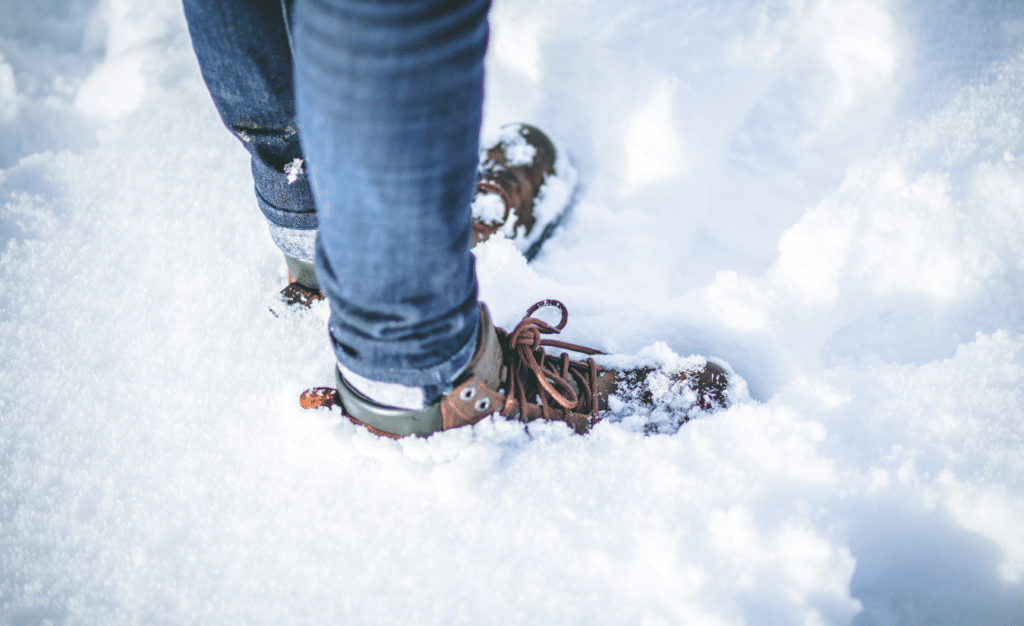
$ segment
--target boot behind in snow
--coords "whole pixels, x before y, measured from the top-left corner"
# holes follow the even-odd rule
[[[480,151],[477,189],[472,202],[472,247],[478,245],[500,231],[521,250],[528,261],[533,259],[567,213],[576,187],[576,172],[566,156],[557,150],[552,140],[536,127],[518,123],[504,126],[494,144]],[[324,298],[311,263],[285,256],[289,271],[289,283],[275,299],[270,308],[275,315],[280,315],[290,307],[306,308]]]

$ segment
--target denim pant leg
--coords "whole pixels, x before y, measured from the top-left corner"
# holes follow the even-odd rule
[[[224,123],[250,152],[257,202],[269,222],[272,237],[286,255],[306,261],[313,261],[317,219],[308,180],[301,170],[302,156],[294,107],[292,60],[282,0],[184,0],[183,4],[191,38],[203,76]]]
[[[471,226],[470,205],[475,186],[483,88],[483,60],[488,34],[486,18],[490,0],[295,0],[294,29],[297,110],[320,218],[316,265],[318,276],[331,305],[330,333],[339,363],[371,380],[423,387],[428,402],[450,388],[450,382],[475,352],[479,321],[475,272],[470,248]]]

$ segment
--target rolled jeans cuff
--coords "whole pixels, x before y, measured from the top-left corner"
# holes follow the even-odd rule
[[[316,211],[308,177],[305,172],[304,160],[296,158],[294,162],[286,165],[284,172],[255,156],[252,160],[252,169],[257,200],[261,210],[271,224],[282,228],[296,230],[316,230],[318,226]]]
[[[452,355],[440,362],[428,357],[424,359],[423,338],[414,336],[403,340],[382,341],[367,337],[356,338],[351,332],[345,334],[344,341],[355,343],[359,350],[355,355],[351,346],[338,341],[341,331],[338,316],[332,315],[330,329],[338,362],[363,377],[372,380],[422,388],[428,403],[432,402],[452,388],[454,380],[466,367],[475,355],[480,333],[479,309],[474,298],[471,311],[459,311],[460,315],[450,318],[447,323],[461,326],[461,332],[453,333],[466,339],[456,350],[448,352],[447,346],[437,346],[438,350],[427,353]]]

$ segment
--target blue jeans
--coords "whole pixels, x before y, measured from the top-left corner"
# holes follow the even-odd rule
[[[301,259],[286,248],[319,228],[315,252],[318,279],[331,304],[330,334],[338,362],[366,378],[424,388],[428,402],[443,393],[475,352],[479,322],[476,279],[471,248],[471,201],[475,188],[489,0],[298,0],[284,12],[281,0],[184,0],[186,18],[203,75],[225,124],[250,152],[258,202],[284,252]],[[295,166],[305,160],[301,176]]]

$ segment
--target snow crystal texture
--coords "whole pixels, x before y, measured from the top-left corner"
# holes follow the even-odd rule
[[[625,419],[577,437],[560,424],[516,424],[494,419],[426,439],[382,440],[330,413],[300,410],[298,393],[334,380],[322,306],[310,315],[270,316],[265,302],[284,285],[285,267],[254,200],[247,156],[221,124],[200,77],[177,0],[45,0],[4,4],[0,21],[0,624],[591,624],[1020,625],[1024,604],[1024,4],[1007,2],[861,0],[640,2],[495,0],[486,76],[485,135],[514,120],[536,124],[571,152],[581,182],[572,213],[529,266],[511,239],[498,235],[476,250],[480,291],[498,325],[511,328],[537,299],[560,298],[571,311],[563,339],[619,355],[725,362],[747,383],[730,410],[692,420],[672,434],[645,435]]]

